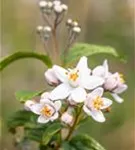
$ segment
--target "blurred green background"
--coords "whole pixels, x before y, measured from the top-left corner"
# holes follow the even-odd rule
[[[122,95],[126,101],[122,104],[114,103],[111,113],[106,115],[107,120],[103,125],[92,120],[89,121],[80,128],[80,132],[84,132],[88,133],[105,146],[107,150],[135,150],[134,140],[135,142],[134,109],[134,91],[135,80],[134,63],[134,9],[135,5],[133,0],[65,0],[64,2],[69,5],[69,11],[67,16],[75,19],[79,21],[82,27],[82,32],[79,41],[102,45],[109,45],[114,47],[118,50],[119,54],[127,59],[127,63],[125,64],[121,62],[117,59],[107,55],[94,56],[89,58],[89,63],[91,68],[102,63],[105,58],[108,58],[111,71],[118,71],[123,73],[129,87],[127,91]],[[2,34],[1,45],[2,49],[1,56],[5,56],[17,51],[37,51],[44,52],[43,47],[35,31],[37,25],[41,24],[42,22],[39,9],[37,4],[39,0],[1,0],[1,29]],[[36,60],[21,60],[12,64],[1,73],[1,111],[0,124],[2,128],[1,138],[0,136],[2,150],[16,150],[12,145],[12,136],[8,132],[6,126],[6,120],[13,112],[23,107],[15,98],[14,91],[21,90],[40,90],[46,87],[46,82],[44,78],[44,72],[46,69],[42,63]],[[60,28],[59,38],[62,46],[64,46],[67,34],[64,25]]]

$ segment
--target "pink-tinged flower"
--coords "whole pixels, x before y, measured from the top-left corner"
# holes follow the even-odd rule
[[[56,76],[53,70],[54,69],[49,69],[44,73],[46,74],[44,74],[47,81],[49,85],[51,85],[55,86],[59,84],[60,82]]]
[[[68,97],[69,95],[75,102],[79,103],[83,102],[86,97],[86,93],[85,89],[91,90],[103,84],[104,82],[104,81],[101,77],[93,76],[90,75],[91,71],[88,67],[87,63],[87,59],[86,57],[82,57],[76,67],[77,68],[71,69],[67,69],[67,70],[59,66],[55,65],[53,67],[53,71],[54,71],[56,76],[61,82],[61,84],[59,85],[51,92],[50,97],[51,100],[64,99]]]
[[[87,99],[85,101],[83,108],[84,112],[90,116],[95,120],[98,122],[104,122],[105,120],[105,118],[101,110],[108,108],[111,104],[112,106],[112,101],[110,99],[103,97],[102,98],[103,92],[103,88],[98,88],[96,89],[87,95]]]
[[[46,123],[50,121],[53,121],[57,119],[59,115],[58,111],[60,110],[61,106],[61,101],[57,101],[53,102],[52,101],[48,99],[49,95],[49,93],[45,92],[47,93],[45,93],[41,95],[41,99],[39,103],[35,103],[30,106],[30,111],[31,111],[36,114],[39,115],[38,120],[36,120],[40,123]]]
[[[124,79],[122,74],[118,73],[117,72],[113,74],[110,71],[109,73],[107,60],[105,60],[102,66],[99,66],[95,68],[92,72],[93,75],[102,77],[104,80],[104,86],[103,84],[104,89],[111,92],[111,94],[118,103],[122,103],[123,101],[123,99],[117,94],[120,94],[124,92],[128,87],[125,83]]]

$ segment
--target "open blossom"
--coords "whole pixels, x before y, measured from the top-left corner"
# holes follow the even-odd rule
[[[66,98],[69,96],[76,102],[83,102],[86,97],[86,93],[85,89],[91,90],[103,84],[104,80],[101,77],[93,76],[90,75],[91,70],[88,67],[87,63],[87,59],[86,57],[82,57],[76,67],[77,68],[71,69],[67,69],[67,70],[59,66],[55,65],[54,64],[53,68],[52,68],[56,76],[61,82],[61,84],[59,85],[51,92],[50,97],[51,100],[65,99]]]
[[[98,122],[104,122],[105,120],[105,118],[101,110],[108,108],[112,103],[113,102],[109,99],[104,97],[102,97],[104,89],[103,91],[103,88],[98,88],[96,89],[90,93],[88,94],[83,107],[84,112],[90,116],[95,120]]]
[[[125,83],[123,76],[123,75],[117,72],[112,74],[110,71],[109,73],[107,60],[105,60],[102,66],[99,66],[95,68],[92,72],[93,75],[102,77],[103,78],[105,82],[104,81],[104,86],[103,86],[105,90],[110,91],[112,96],[113,96],[116,101],[120,103],[124,101],[123,100],[118,94],[120,94],[125,91],[128,87]]]
[[[49,93],[44,93],[41,97],[41,99],[39,103],[34,103],[34,104],[30,106],[30,110],[34,113],[38,115],[39,115],[38,120],[36,120],[40,123],[47,123],[47,122],[56,120],[58,118],[59,114],[58,112],[61,107],[61,102],[59,101],[52,102],[52,101],[48,99]]]

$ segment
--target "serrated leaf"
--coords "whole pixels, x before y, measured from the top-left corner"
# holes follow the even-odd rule
[[[0,71],[1,71],[8,66],[8,65],[17,60],[27,58],[34,58],[39,60],[43,62],[46,66],[51,67],[52,65],[52,63],[49,57],[46,55],[41,54],[33,52],[17,52],[13,54],[12,54],[8,56],[7,56],[1,60],[0,61]]]
[[[26,102],[24,101],[30,100],[35,97],[38,96],[40,96],[44,91],[45,90],[41,91],[35,91],[37,92],[33,91],[19,91],[15,93],[16,99],[20,101],[21,102]]]
[[[47,145],[55,134],[59,132],[61,128],[61,124],[60,123],[56,123],[54,122],[53,124],[49,125],[49,126],[45,131],[42,138],[42,143],[45,145]]]
[[[22,110],[16,112],[8,119],[7,123],[9,130],[12,130],[19,126],[23,126],[30,121],[31,116],[33,116],[33,113],[28,111]]]
[[[83,150],[105,150],[105,148],[104,148],[95,140],[91,137],[87,135],[78,135],[74,137],[73,137],[70,142],[70,146],[71,145],[77,149],[75,150],[81,150],[83,147]]]
[[[72,63],[78,59],[83,56],[91,56],[91,55],[104,53],[105,54],[110,54],[116,57],[118,57],[119,56],[117,52],[113,47],[107,46],[102,46],[90,44],[82,43],[78,43],[80,44],[76,44],[70,49],[65,61],[67,65],[68,64]]]

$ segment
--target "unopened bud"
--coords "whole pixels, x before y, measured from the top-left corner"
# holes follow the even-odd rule
[[[37,32],[40,33],[43,31],[43,26],[37,26]]]
[[[68,10],[68,6],[64,4],[61,5],[61,6],[63,10],[63,11],[67,11]]]
[[[73,121],[73,116],[67,112],[66,112],[62,114],[61,119],[62,122],[69,125],[72,125]]]
[[[45,26],[43,29],[44,32],[49,33],[52,31],[51,27],[49,26]]]
[[[79,25],[77,21],[73,21],[73,26],[76,27]]]
[[[59,14],[63,12],[63,9],[61,5],[56,5],[54,6],[54,10],[56,13],[60,13]]]
[[[53,7],[53,3],[52,2],[48,2],[47,4],[48,8],[52,8]]]
[[[56,5],[61,5],[61,1],[57,0],[54,0],[53,3],[54,7]]]
[[[42,1],[39,2],[39,7],[43,9],[44,8],[46,7],[48,3],[47,2],[42,0]]]
[[[24,109],[28,111],[30,111],[33,104],[35,104],[35,101],[29,100],[27,100],[24,105]]]
[[[79,27],[73,27],[73,32],[78,33],[82,32],[81,31],[81,28]]]

